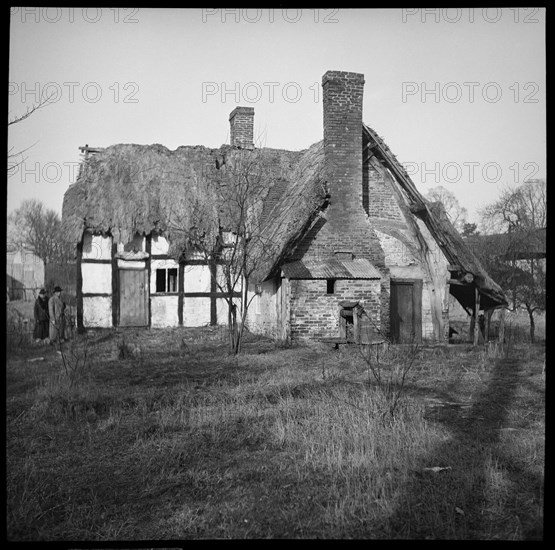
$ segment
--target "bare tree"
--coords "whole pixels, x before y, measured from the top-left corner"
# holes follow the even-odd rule
[[[55,210],[45,208],[42,202],[36,199],[29,199],[23,201],[18,209],[8,215],[8,239],[15,243],[23,243],[32,248],[37,256],[42,259],[45,265],[52,263],[63,263],[73,259],[71,247],[66,245],[62,238],[60,217]]]
[[[498,200],[488,205],[481,210],[482,225],[488,233],[502,235],[502,240],[492,241],[489,246],[485,244],[482,259],[492,274],[508,293],[513,310],[522,307],[527,311],[529,317],[531,342],[535,340],[535,323],[534,314],[539,311],[544,311],[546,306],[545,236],[547,221],[546,186],[545,180],[529,180],[516,188],[506,188],[501,194]]]
[[[425,196],[429,200],[433,202],[441,202],[445,209],[447,216],[457,231],[462,232],[466,224],[467,218],[467,210],[459,204],[458,200],[454,194],[443,186],[437,186],[428,190]]]
[[[19,123],[29,118],[32,114],[46,106],[49,105],[54,94],[52,94],[46,97],[41,97],[40,101],[27,109],[24,114],[12,117],[8,122],[8,127]],[[37,143],[34,144],[18,152],[14,152],[13,147],[10,147],[8,151],[8,176],[14,174],[18,168],[27,159],[22,155]]]
[[[175,258],[181,258],[187,254],[196,254],[209,264],[215,264],[217,269],[211,270],[216,286],[226,301],[228,308],[228,325],[230,349],[236,354],[240,352],[248,309],[255,293],[249,299],[247,293],[254,273],[273,251],[274,244],[265,239],[260,227],[264,196],[270,186],[273,174],[261,151],[235,151],[217,171],[199,182],[191,196],[175,200],[169,225],[172,236],[172,248]]]

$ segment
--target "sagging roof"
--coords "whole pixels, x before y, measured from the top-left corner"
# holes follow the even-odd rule
[[[317,261],[298,261],[287,263],[282,266],[282,272],[284,276],[291,279],[381,279],[381,275],[377,269],[369,260],[358,258],[351,260],[347,260],[329,259]]]
[[[120,242],[129,242],[136,233],[147,235],[154,231],[170,237],[171,229],[169,222],[170,215],[179,206],[181,223],[185,228],[192,219],[195,199],[210,196],[209,184],[218,178],[218,170],[223,170],[237,158],[248,153],[229,146],[213,149],[200,146],[183,146],[172,151],[161,145],[118,144],[102,149],[86,158],[82,163],[76,182],[69,187],[64,196],[62,211],[63,229],[66,239],[75,243],[79,243],[85,230],[114,236]],[[296,170],[305,155],[310,155],[310,151],[289,151],[264,148],[256,151],[268,166],[267,190],[269,194],[275,181],[289,185],[304,178]],[[293,211],[301,205],[293,204]],[[223,205],[212,204],[215,209]]]
[[[474,289],[477,288],[481,296],[481,307],[488,309],[507,305],[507,300],[501,287],[490,277],[477,258],[463,240],[448,218],[442,204],[438,202],[432,203],[424,198],[420,193],[402,165],[375,131],[363,123],[363,142],[366,151],[376,156],[391,173],[405,194],[410,211],[423,222],[453,268],[454,274],[463,280],[465,274],[472,275],[470,283],[462,283],[455,286],[451,284],[451,292],[459,301],[463,307],[474,307]]]

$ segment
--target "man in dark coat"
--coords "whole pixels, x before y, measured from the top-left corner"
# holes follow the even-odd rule
[[[54,294],[49,300],[50,333],[49,334],[51,344],[55,343],[57,340],[64,341],[64,313],[65,305],[61,298],[62,289],[57,285],[54,289]]]
[[[34,317],[35,321],[34,334],[35,341],[38,343],[47,340],[49,336],[49,322],[48,299],[45,289],[40,289],[39,296],[35,302],[34,307]]]

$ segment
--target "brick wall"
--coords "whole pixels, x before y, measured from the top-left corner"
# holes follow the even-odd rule
[[[336,257],[336,251],[351,252],[354,258],[367,258],[377,267],[382,276],[382,280],[336,280],[334,294],[327,294],[327,280],[291,280],[291,340],[329,336],[339,336],[338,303],[344,300],[359,301],[376,326],[389,330],[389,274],[379,239],[369,221],[363,205],[362,112],[364,76],[360,74],[330,71],[323,76],[324,138],[325,172],[331,202],[324,214],[307,233],[297,248],[295,259],[318,260]]]
[[[336,280],[334,294],[327,294],[327,280],[291,280],[291,341],[324,337],[339,337],[339,302],[346,300],[359,301],[365,312],[379,328],[380,325],[380,280]]]
[[[230,125],[230,145],[244,149],[253,149],[254,123],[254,108],[250,107],[236,107],[231,113],[229,117]]]

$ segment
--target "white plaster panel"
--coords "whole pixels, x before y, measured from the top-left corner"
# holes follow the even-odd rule
[[[117,264],[118,268],[123,269],[145,269],[146,263],[145,265],[145,261],[133,261],[118,259]]]
[[[184,292],[210,292],[211,284],[211,276],[209,266],[201,265],[186,265],[184,269]]]
[[[167,254],[169,250],[169,243],[166,238],[161,236],[157,236],[152,238],[151,245],[151,254],[156,255]]]
[[[85,327],[102,327],[104,328],[112,326],[112,301],[111,297],[83,297],[83,322]]]
[[[393,265],[403,266],[416,264],[417,260],[411,252],[407,245],[398,239],[392,236],[382,232],[376,229],[376,233],[379,239],[382,248],[385,254],[385,261],[388,266]]]
[[[169,296],[156,295],[151,297],[151,325],[156,328],[178,326],[179,322],[178,313],[178,297],[173,295]]]
[[[190,298],[192,297],[185,297],[184,300],[183,321],[183,325],[191,327],[210,325],[210,298],[198,297]]]
[[[82,258],[84,259],[111,260],[111,254],[112,238],[108,236],[97,235],[93,235],[87,232],[84,236],[83,243]]]
[[[218,325],[228,325],[228,305],[227,301],[223,298],[218,298],[216,302],[217,319],[216,320]],[[241,302],[240,297],[232,300],[237,307],[237,311],[238,321],[241,314]]]
[[[82,293],[103,293],[112,294],[112,268],[111,264],[93,263],[88,263],[84,262],[81,264],[83,284],[82,285]]]

